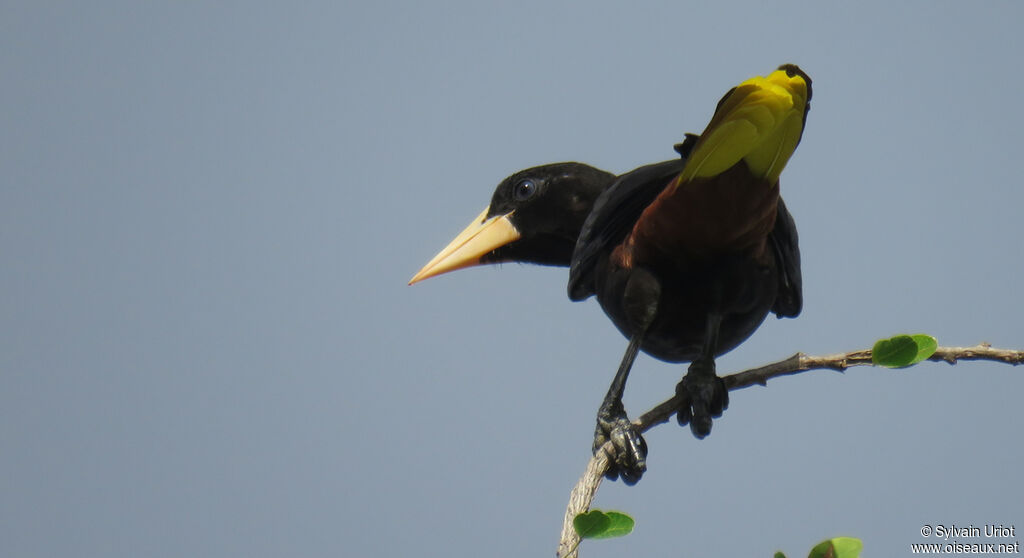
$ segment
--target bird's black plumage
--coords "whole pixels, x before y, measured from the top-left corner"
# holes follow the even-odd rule
[[[595,200],[616,178],[614,174],[581,163],[567,162],[540,166],[520,171],[503,180],[495,190],[487,213],[488,217],[509,215],[509,220],[522,235],[520,239],[497,248],[483,255],[481,263],[497,263],[509,261],[568,267],[583,222],[590,213]]]
[[[525,169],[505,179],[496,189],[489,208],[413,278],[412,282],[462,267],[509,260],[570,267],[568,294],[573,301],[595,296],[608,316],[630,342],[598,414],[594,449],[611,440],[615,448],[609,476],[621,475],[628,484],[638,480],[646,468],[646,443],[628,418],[621,400],[628,374],[639,350],[669,362],[691,362],[688,372],[677,387],[679,423],[689,423],[695,435],[702,438],[710,432],[712,417],[718,417],[729,403],[724,384],[715,372],[714,357],[735,348],[752,334],[770,311],[781,317],[795,317],[802,309],[800,258],[795,223],[779,195],[778,176],[800,140],[811,94],[810,78],[795,66],[785,65],[766,78],[753,78],[730,90],[720,102],[710,124],[701,136],[690,135],[677,148],[680,158],[644,166],[617,177],[581,163],[562,163]]]
[[[570,265],[570,276],[568,286],[569,298],[574,301],[582,301],[596,293],[594,276],[598,266],[598,262],[606,248],[618,244],[633,227],[641,214],[663,190],[670,180],[680,173],[686,161],[684,153],[681,158],[643,166],[621,176],[596,200],[579,233]]]
[[[570,264],[569,297],[576,302],[597,294],[597,284],[607,284],[609,256],[634,226],[642,213],[681,170],[687,160],[682,158],[644,166],[622,175],[599,196],[582,226]],[[750,311],[740,316],[728,316],[721,335],[718,354],[725,353],[747,338],[762,321],[769,309],[779,317],[796,317],[802,309],[802,285],[798,239],[795,223],[784,202],[779,197],[774,227],[767,238],[772,250],[772,261],[758,271],[758,282],[768,285]],[[651,339],[641,349],[659,359],[672,362],[691,362],[700,352],[703,335],[703,319],[697,319],[689,329],[696,333],[688,338],[679,322],[668,325],[662,340]],[[674,288],[663,289],[662,296],[671,297],[677,291],[684,292],[695,287],[686,277],[694,274],[704,276],[703,270],[683,269],[664,272],[675,278]],[[678,317],[699,316],[704,292],[691,290],[696,300],[680,300],[675,306],[680,307],[672,315]],[[624,316],[618,318],[611,302],[601,301],[602,306],[625,336],[630,337],[632,328]],[[707,283],[721,282],[724,276],[737,270],[733,267],[718,274],[707,275]]]

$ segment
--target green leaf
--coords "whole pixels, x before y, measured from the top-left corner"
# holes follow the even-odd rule
[[[786,558],[784,554],[780,551],[778,551],[774,554],[773,558]]]
[[[610,524],[610,520],[608,516],[599,510],[592,510],[576,515],[573,521],[574,529],[581,538],[593,538],[596,534],[605,532]]]
[[[915,364],[929,358],[934,354],[938,347],[937,340],[932,336],[925,334],[915,334],[910,336],[914,339],[917,346],[917,354],[911,364]]]
[[[908,366],[917,354],[917,344],[911,336],[907,335],[898,335],[891,338],[878,340],[875,344],[872,350],[872,360],[874,364],[889,367],[899,367]]]
[[[630,516],[622,512],[612,511],[604,512],[597,509],[576,515],[573,521],[574,528],[579,536],[584,539],[600,539],[624,536],[632,532],[635,522]]]
[[[859,539],[848,537],[838,537],[821,542],[812,549],[808,558],[859,558],[863,545]]]
[[[938,346],[935,338],[925,334],[916,334],[914,335],[899,335],[886,339],[877,340],[872,350],[872,362],[877,365],[893,368],[898,368],[910,366],[926,359],[934,353]]]
[[[630,534],[633,530],[635,523],[634,519],[627,514],[616,511],[608,511],[607,514],[611,521],[610,525],[603,538],[620,537]]]

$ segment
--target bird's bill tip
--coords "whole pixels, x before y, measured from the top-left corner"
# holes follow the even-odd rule
[[[412,285],[425,279],[456,270],[483,264],[482,257],[488,253],[521,238],[521,234],[510,220],[511,213],[488,217],[489,209],[488,207],[418,272],[411,279],[408,284]]]

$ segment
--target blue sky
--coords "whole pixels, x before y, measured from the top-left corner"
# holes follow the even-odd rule
[[[0,365],[0,554],[7,556],[520,556],[553,554],[567,493],[587,462],[595,412],[626,344],[594,301],[571,304],[565,295],[566,270],[515,265],[468,270],[407,287],[407,279],[487,204],[495,184],[516,169],[573,159],[618,173],[669,157],[683,133],[702,130],[721,95],[733,84],[791,61],[814,77],[814,97],[803,141],[782,177],[782,192],[801,232],[805,308],[797,320],[769,320],[748,342],[719,360],[719,372],[740,370],[803,352],[818,354],[868,347],[874,339],[900,332],[929,332],[945,345],[1023,346],[1019,285],[1024,268],[1021,173],[1020,3],[640,3],[513,2],[274,4],[8,3],[0,12]],[[843,534],[864,538],[867,556],[907,556],[925,524],[1024,524],[1019,369],[993,363],[803,374],[733,394],[731,407],[703,442],[671,423],[650,432],[649,474],[635,487],[605,483],[595,505],[628,511],[639,523],[633,536],[585,546],[587,556],[770,556],[777,548],[799,557],[821,538]],[[669,395],[685,369],[640,356],[625,396],[628,410],[640,413]]]

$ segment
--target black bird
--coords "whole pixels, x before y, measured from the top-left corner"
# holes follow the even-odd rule
[[[630,343],[598,414],[594,450],[611,440],[616,449],[609,475],[634,484],[646,469],[646,442],[627,417],[621,398],[630,369],[639,349],[663,361],[692,363],[676,390],[682,403],[676,417],[700,439],[710,433],[712,421],[728,406],[728,392],[715,371],[714,358],[734,348],[752,334],[771,310],[779,317],[796,317],[802,306],[799,252],[795,224],[779,195],[778,177],[800,140],[811,96],[811,79],[795,65],[784,65],[768,76],[751,78],[729,91],[718,104],[714,116],[701,137],[690,135],[677,148],[682,158],[638,168],[619,177],[579,163],[563,163],[526,169],[505,179],[496,189],[490,206],[409,282],[465,267],[507,261],[570,266],[569,295],[573,301],[596,295],[603,309]]]

